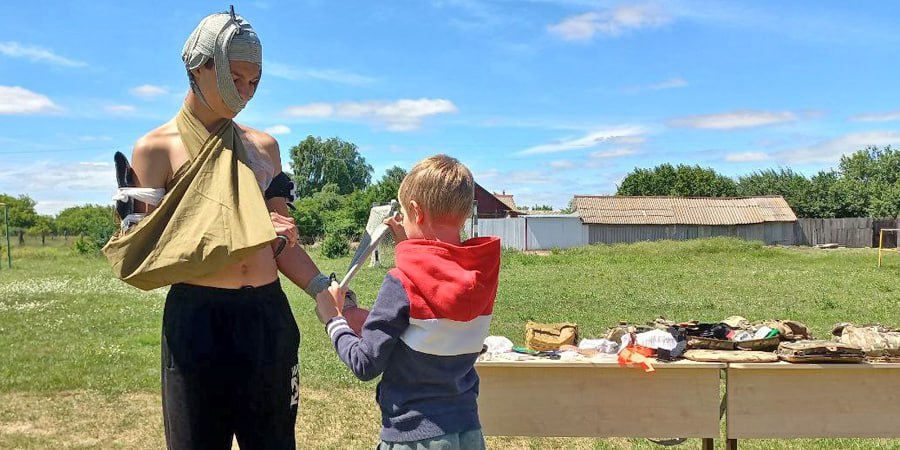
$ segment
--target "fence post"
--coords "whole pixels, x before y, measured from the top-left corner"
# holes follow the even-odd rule
[[[478,237],[478,201],[473,199],[472,210],[472,224],[470,236],[474,237]]]
[[[6,238],[7,255],[8,263],[8,268],[11,268],[11,251],[9,231],[9,205],[4,203],[3,205],[5,210],[4,214],[5,218]]]

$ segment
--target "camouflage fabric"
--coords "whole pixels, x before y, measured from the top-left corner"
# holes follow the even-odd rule
[[[779,346],[777,352],[778,357],[785,361],[797,363],[852,363],[864,361],[865,353],[858,347],[839,342],[820,340],[802,340],[793,342],[782,342]]]
[[[745,318],[741,316],[731,316],[721,321],[721,322],[727,325],[733,329],[746,330],[750,330],[751,326],[750,322]]]
[[[688,336],[688,348],[691,349],[725,350],[736,350],[736,341],[701,337],[695,336]]]
[[[743,341],[734,342],[738,350],[758,351],[766,351],[770,352],[776,350],[781,340],[779,335],[768,338],[756,339],[751,339]]]
[[[808,340],[813,338],[813,337],[808,327],[804,324],[800,322],[791,320],[767,320],[769,321],[764,321],[759,325],[764,325],[770,328],[777,329],[782,340],[792,341],[801,340]]]
[[[852,345],[858,347],[864,351],[867,356],[872,357],[895,357],[900,356],[900,332],[890,331],[880,331],[888,328],[880,326],[859,327],[847,324],[842,327],[839,339],[841,343]]]
[[[687,350],[684,354],[684,358],[695,361],[714,362],[776,362],[780,359],[774,352],[752,351],[735,351],[721,350],[695,349],[693,350]]]
[[[555,351],[559,349],[561,345],[576,345],[578,336],[578,326],[574,323],[562,323],[546,324],[529,321],[526,325],[525,342],[528,349],[538,351]]]
[[[622,320],[618,325],[609,328],[604,338],[612,342],[621,343],[622,337],[625,335],[632,333],[639,333],[652,330],[650,327],[642,325],[632,325]]]

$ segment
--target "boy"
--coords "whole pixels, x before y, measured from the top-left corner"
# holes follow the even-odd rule
[[[388,273],[359,337],[352,331],[340,312],[344,293],[335,285],[331,285],[332,303],[323,297],[316,301],[321,316],[328,318],[326,328],[339,356],[358,378],[365,381],[383,374],[375,395],[382,413],[381,450],[430,449],[485,449],[476,403],[480,382],[473,366],[488,334],[497,287],[501,252],[499,239],[494,237],[476,238],[461,242],[460,231],[471,210],[474,194],[474,181],[470,171],[456,159],[443,155],[436,155],[419,162],[404,179],[399,189],[402,219],[388,220],[398,242],[395,255],[396,267]]]

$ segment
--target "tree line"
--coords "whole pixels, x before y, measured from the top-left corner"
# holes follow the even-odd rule
[[[396,166],[389,168],[377,182],[372,182],[373,169],[360,154],[357,145],[337,138],[324,139],[317,137],[309,136],[290,149],[291,173],[297,195],[292,212],[302,235],[307,243],[322,239],[325,252],[334,256],[346,254],[349,250],[348,240],[357,238],[363,231],[372,205],[384,203],[396,198],[399,186],[406,174],[404,169]],[[42,240],[49,235],[62,235],[77,236],[76,249],[86,252],[99,250],[118,228],[113,206],[84,205],[67,208],[55,216],[36,214],[35,201],[27,195],[13,196],[0,193],[0,203],[9,204],[9,224],[11,233],[17,235],[20,244],[24,243],[26,233],[33,236],[40,235]],[[5,232],[2,217],[0,215],[0,232]]]
[[[636,168],[625,177],[617,189],[617,195],[634,196],[665,196],[720,197],[782,195],[799,218],[835,218],[856,217],[891,218],[900,216],[900,152],[888,146],[881,148],[870,146],[852,154],[842,156],[837,168],[821,171],[809,178],[786,167],[760,170],[734,179],[718,173],[711,168],[703,168],[699,166],[662,164],[651,169]]]
[[[787,167],[759,170],[735,179],[700,166],[663,164],[650,169],[636,168],[625,177],[617,189],[617,195],[717,197],[782,195],[799,217],[900,217],[900,152],[888,146],[881,148],[871,146],[849,155],[842,156],[838,167],[807,177]],[[297,194],[292,214],[306,243],[322,240],[324,253],[341,256],[349,251],[348,241],[358,237],[363,232],[371,205],[385,203],[395,198],[406,171],[396,166],[389,168],[379,180],[372,182],[373,169],[360,154],[357,145],[337,138],[308,137],[290,149],[291,171]],[[23,243],[26,235],[40,235],[42,240],[48,235],[77,235],[76,248],[86,251],[99,250],[118,227],[113,206],[85,205],[67,208],[55,216],[36,214],[34,200],[26,195],[14,196],[0,193],[0,203],[9,204],[9,223],[11,231]],[[551,209],[548,205],[534,205],[533,210]]]

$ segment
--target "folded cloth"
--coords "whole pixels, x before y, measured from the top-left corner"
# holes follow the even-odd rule
[[[225,121],[211,133],[185,106],[176,117],[175,122],[190,159],[166,188],[166,193],[157,207],[142,220],[125,232],[118,231],[103,248],[116,276],[141,289],[148,290],[209,275],[241,260],[272,242],[276,236],[263,196],[253,172],[247,165],[246,155],[236,124],[230,120]]]

